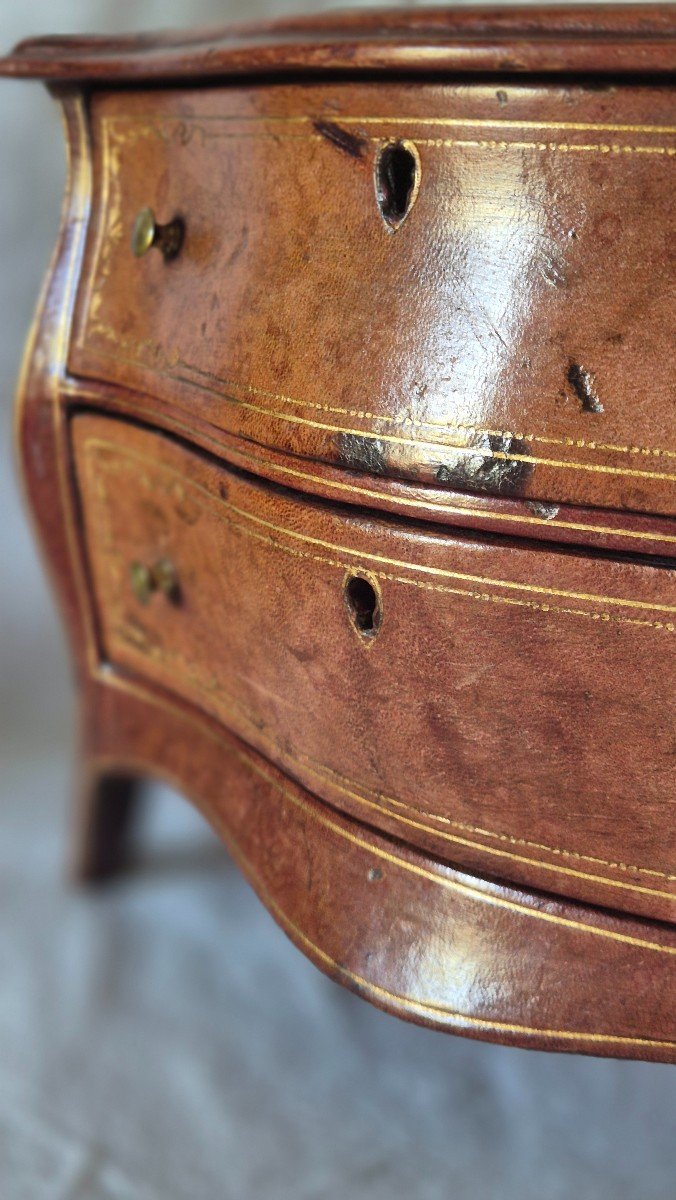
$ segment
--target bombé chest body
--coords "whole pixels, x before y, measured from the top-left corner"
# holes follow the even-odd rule
[[[351,16],[185,40],[32,43],[18,49],[3,69],[50,79],[65,112],[71,169],[66,215],[20,384],[19,434],[27,488],[70,630],[84,714],[81,862],[86,873],[100,870],[118,836],[109,817],[132,776],[156,772],[177,782],[215,825],[282,926],[322,968],[384,1007],[429,1024],[516,1043],[658,1059],[674,1056],[673,632],[674,446],[673,172],[676,149],[671,8],[569,14],[475,13]]]

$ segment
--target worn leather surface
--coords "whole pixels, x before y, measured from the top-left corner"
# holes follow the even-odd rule
[[[675,148],[673,93],[665,89],[567,86],[354,85],[117,94],[94,98],[94,205],[70,361],[73,373],[133,386],[250,440],[351,469],[479,493],[672,514],[676,451],[673,441],[673,177]],[[380,214],[374,181],[379,149],[397,138],[413,145],[421,163],[417,196],[405,220],[393,233]],[[129,236],[137,211],[152,203],[161,222],[184,217],[186,241],[177,260],[167,265],[156,251],[138,264],[130,257]]]
[[[51,80],[148,80],[299,72],[414,72],[422,75],[436,71],[565,73],[591,71],[606,75],[653,73],[658,76],[673,71],[674,4],[628,4],[497,8],[493,6],[403,9],[334,12],[214,29],[168,31],[114,38],[85,36],[34,38],[20,44],[0,65],[1,73]]]
[[[656,567],[595,559],[497,539],[463,538],[347,510],[314,505],[290,491],[266,488],[123,422],[86,416],[74,420],[78,473],[105,658],[154,679],[213,713],[321,794],[367,821],[456,861],[550,890],[668,919],[676,913],[669,754],[674,718],[671,693],[662,686],[674,671],[672,626],[665,616],[673,590],[673,573]],[[131,588],[132,563],[152,565],[167,557],[177,573],[176,595],[139,602]],[[373,582],[382,612],[380,629],[371,636],[360,631],[350,610],[347,587],[354,576]],[[631,688],[618,688],[639,659],[642,667]]]
[[[158,771],[192,797],[219,833],[264,902],[295,944],[329,975],[381,1008],[432,1027],[524,1046],[675,1061],[673,962],[676,946],[673,928],[521,891],[458,871],[334,812],[220,727],[192,719],[182,707],[121,676],[110,685],[90,690],[87,748],[91,764],[124,763],[149,772]]]
[[[21,379],[18,431],[28,493],[67,623],[81,694],[83,780],[79,825],[85,841],[119,772],[166,774],[203,809],[238,855],[264,900],[314,961],[373,1001],[414,1020],[516,1043],[669,1060],[673,1059],[673,787],[667,771],[672,608],[666,515],[674,515],[668,468],[671,387],[667,228],[673,109],[666,87],[505,81],[458,87],[390,82],[96,93],[64,96],[72,171],[62,231]],[[383,221],[373,167],[388,138],[411,142],[421,164],[415,202],[396,231]],[[147,203],[162,221],[185,219],[186,241],[176,261],[133,260],[128,242],[135,214]],[[178,572],[179,592],[141,604],[130,595],[129,566],[170,557]],[[377,637],[357,631],[344,591],[354,566],[379,597]],[[537,521],[559,520],[570,543],[539,540]],[[435,516],[426,524],[414,509],[426,495]]]

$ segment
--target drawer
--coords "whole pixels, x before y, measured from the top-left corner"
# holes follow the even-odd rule
[[[501,538],[451,536],[435,527],[308,499],[216,462],[166,436],[114,418],[80,413],[71,424],[87,554],[104,660],[184,699],[238,734],[321,798],[356,818],[469,870],[618,909],[670,919],[674,918],[673,724],[673,571],[631,559],[593,556]]]
[[[671,515],[676,456],[673,440],[673,176],[676,147],[673,93],[666,88],[506,85],[345,84],[97,93],[91,105],[94,199],[69,359],[72,373],[135,389],[258,443],[346,468],[466,491]],[[129,245],[135,217],[149,205],[162,225],[183,221],[184,237],[178,254],[168,260],[156,249],[136,260]]]

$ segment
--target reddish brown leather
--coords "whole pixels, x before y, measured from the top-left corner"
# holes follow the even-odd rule
[[[674,580],[665,570],[548,551],[536,545],[453,537],[423,527],[310,503],[293,492],[281,493],[222,469],[160,437],[105,418],[82,416],[74,420],[76,458],[104,659],[163,685],[219,718],[317,793],[357,817],[462,865],[570,896],[667,919],[676,911],[669,792],[669,753],[675,710],[662,685],[674,669],[672,628],[662,609],[670,606]],[[371,580],[382,594],[382,626],[372,640],[355,631],[345,599],[345,581],[354,573]],[[177,570],[180,592],[174,600],[158,594],[145,606],[133,596],[129,569],[134,562],[151,564],[167,555]],[[642,663],[640,679],[629,693],[616,685]]]
[[[333,812],[225,730],[139,682],[114,673],[100,686],[89,689],[86,749],[90,769],[104,771],[124,765],[136,772],[160,773],[193,800],[215,828],[277,921],[301,950],[327,974],[371,1002],[410,1021],[465,1035],[530,1047],[676,1062],[674,967],[676,937],[672,928],[516,889],[459,871]]]
[[[103,80],[174,79],[286,72],[361,72],[395,71],[422,74],[441,71],[522,73],[527,72],[567,73],[591,71],[602,74],[661,74],[673,72],[674,4],[639,4],[529,7],[427,8],[337,12],[220,29],[156,33],[123,37],[56,37],[27,40],[0,67],[4,73],[55,80]]]
[[[525,21],[530,30],[523,59],[475,81],[313,80],[294,71],[301,44],[307,66],[329,63],[324,43],[294,42],[293,28],[259,55],[248,40],[213,61],[259,72],[275,56],[286,82],[62,93],[72,163],[66,214],[21,378],[18,430],[27,491],[69,630],[82,712],[81,863],[103,861],[92,849],[103,806],[128,794],[109,780],[156,772],[181,786],[225,838],[275,917],[321,968],[383,1007],[424,1023],[515,1044],[675,1061],[673,782],[669,772],[674,514],[669,463],[673,381],[668,249],[674,121],[673,93],[664,80],[514,77],[530,62],[614,70],[667,59],[673,14],[603,15],[589,40],[590,17],[509,17],[502,51]],[[206,69],[203,47],[193,55],[175,46],[84,46],[23,52],[1,69],[106,78]],[[466,43],[440,33],[439,58],[420,53],[419,33],[444,19],[404,17],[330,26],[332,62],[401,63],[421,69],[481,40],[481,16]],[[390,135],[414,143],[422,165],[417,200],[395,233],[378,211],[373,164]],[[186,244],[175,262],[131,259],[130,228],[142,204],[186,220]],[[129,566],[170,557],[177,567],[181,599],[155,595],[145,607],[130,593]],[[343,587],[353,567],[380,593],[381,628],[369,641],[352,626]],[[420,445],[420,423],[446,422],[433,447]]]
[[[670,417],[674,386],[671,245],[674,233],[671,179],[676,145],[670,92],[636,88],[609,94],[578,87],[408,87],[375,85],[111,94],[94,102],[95,215],[88,240],[70,364],[73,373],[137,387],[234,434],[289,452],[362,471],[489,494],[671,514],[676,461]],[[387,230],[376,203],[374,173],[377,149],[393,137],[414,142],[421,159],[418,198],[398,231]],[[187,232],[182,254],[168,267],[157,253],[130,270],[129,219],[151,199],[163,221],[183,213]]]

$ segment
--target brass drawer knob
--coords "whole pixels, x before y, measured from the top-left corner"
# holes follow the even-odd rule
[[[130,567],[130,579],[132,590],[137,600],[142,604],[147,604],[154,593],[159,592],[175,603],[179,598],[179,584],[177,571],[173,563],[167,558],[162,558],[151,567],[137,561],[133,562]]]
[[[164,225],[158,223],[153,211],[149,206],[140,211],[135,221],[131,241],[131,245],[134,256],[140,259],[154,247],[159,248],[166,262],[174,259],[180,251],[185,236],[185,226],[183,220],[178,217]]]

